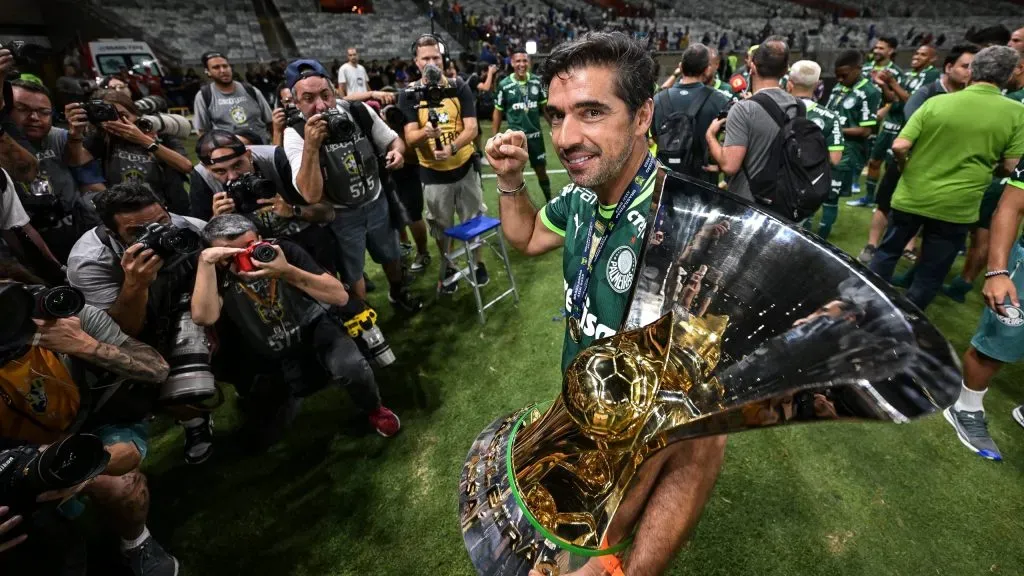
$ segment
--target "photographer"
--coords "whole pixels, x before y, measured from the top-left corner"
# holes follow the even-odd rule
[[[409,146],[416,149],[420,164],[420,175],[423,183],[427,219],[442,255],[447,254],[447,243],[444,230],[454,225],[454,217],[456,210],[463,222],[485,212],[479,174],[473,168],[474,147],[473,142],[478,132],[475,101],[469,86],[460,80],[451,83],[442,76],[443,58],[438,38],[424,34],[413,44],[415,63],[423,75],[422,79],[400,95],[399,107],[406,116],[405,139]],[[484,286],[490,281],[486,269],[477,252],[478,264],[474,273],[477,284]],[[453,282],[442,287],[442,293],[451,294],[457,289],[457,283]],[[425,99],[433,93],[440,93],[441,98],[432,102]],[[448,267],[444,274],[446,278],[456,274],[454,268]],[[448,261],[442,257],[442,267]]]
[[[30,223],[30,219],[21,203],[10,175],[4,170],[0,168],[0,241],[0,258],[12,255],[21,263],[41,276],[51,279],[55,282],[63,281],[64,275],[62,265],[50,251],[44,240]]]
[[[113,386],[127,387],[126,379],[150,390],[168,377],[168,363],[152,348],[124,334],[107,314],[84,303],[83,295],[67,287],[48,288],[21,267],[9,261],[0,261],[0,299],[6,314],[0,331],[8,336],[0,352],[0,385],[8,402],[0,404],[0,437],[6,445],[34,445],[38,447],[59,442],[70,433],[84,432],[97,436],[106,453],[87,480],[60,494],[62,500],[79,493],[87,496],[120,539],[123,558],[136,575],[176,575],[179,563],[153,540],[146,527],[149,499],[146,478],[138,469],[147,452],[146,426],[138,420],[124,421],[106,409],[107,389]],[[59,512],[68,517],[76,516],[82,504],[76,500],[61,505]],[[38,556],[39,547],[32,540],[23,552],[30,557]],[[17,557],[8,559],[18,566]],[[38,542],[45,547],[52,543]]]
[[[168,212],[148,188],[136,183],[123,183],[109,188],[94,199],[102,224],[83,234],[68,257],[68,281],[83,292],[87,303],[107,312],[125,333],[155,347],[168,358],[173,358],[183,319],[182,299],[191,293],[200,241],[198,233],[206,223],[200,220]],[[185,409],[175,409],[175,416],[181,419],[186,433],[185,458],[187,463],[200,463],[209,456],[212,443],[212,430],[209,415]]]
[[[243,127],[254,130],[266,141],[271,139],[267,129],[272,123],[272,112],[263,95],[252,85],[234,80],[231,65],[224,55],[218,52],[206,52],[201,59],[207,76],[212,81],[201,87],[194,100],[194,126],[199,136],[215,128],[232,131],[236,128]]]
[[[73,245],[84,232],[99,223],[95,210],[80,194],[76,175],[94,159],[82,144],[88,123],[84,109],[70,104],[65,110],[69,124],[68,130],[52,127],[53,110],[49,93],[42,85],[22,80],[11,81],[13,97],[10,116],[14,126],[25,138],[23,148],[34,154],[38,162],[36,176],[30,183],[20,182],[17,187],[19,197],[34,226],[58,261],[65,262]]]
[[[140,122],[140,114],[133,101],[118,91],[106,90],[94,95],[94,100],[76,106],[85,110],[99,130],[86,140],[85,146],[92,156],[100,162],[108,186],[129,182],[139,183],[149,188],[164,205],[173,212],[185,214],[189,213],[189,196],[184,187],[185,175],[191,172],[192,166],[184,150],[175,138],[169,137],[159,137],[154,133],[152,124],[146,121]],[[115,119],[107,120],[112,115]]]
[[[271,143],[275,146],[283,146],[284,129],[290,124],[288,123],[301,121],[301,114],[295,104],[291,89],[283,82],[277,86],[276,97],[277,104],[272,114],[272,136]]]
[[[202,326],[217,325],[225,343],[244,344],[245,361],[238,369],[238,381],[247,380],[254,386],[247,395],[246,408],[259,441],[265,448],[278,440],[297,412],[301,398],[317,391],[327,384],[337,384],[348,389],[355,403],[380,435],[390,438],[400,430],[400,421],[394,413],[382,405],[372,370],[357,346],[326,306],[344,306],[350,298],[339,281],[317,265],[305,251],[290,241],[264,242],[251,221],[239,215],[227,214],[212,218],[202,235],[210,247],[201,252],[191,304],[193,321]]]
[[[8,48],[0,49],[0,167],[6,169],[14,181],[22,183],[30,183],[37,178],[38,161],[32,153],[19,145],[11,131],[18,131],[10,117],[11,109],[13,105],[13,92],[11,84],[7,80],[8,74],[12,72],[16,63]]]
[[[364,104],[337,100],[327,72],[317,60],[296,60],[286,70],[287,82],[305,119],[305,123],[287,127],[284,134],[284,148],[291,165],[294,185],[310,205],[326,201],[334,205],[336,216],[332,228],[341,250],[340,274],[342,279],[360,299],[365,299],[366,290],[363,275],[365,252],[369,251],[374,261],[382,265],[390,285],[389,302],[407,312],[417,312],[422,306],[420,300],[410,295],[405,287],[398,236],[390,223],[388,198],[383,190],[379,168],[382,160],[386,170],[396,170],[403,166],[404,144],[382,119]]]
[[[192,216],[204,220],[226,213],[240,213],[254,223],[260,236],[286,238],[295,242],[312,255],[315,261],[330,272],[335,272],[337,253],[334,240],[327,229],[316,224],[327,224],[335,220],[335,209],[327,202],[309,205],[295,189],[291,181],[291,168],[284,150],[273,146],[245,146],[237,136],[221,130],[213,130],[200,138],[196,146],[196,153],[201,163],[194,168],[191,179]]]

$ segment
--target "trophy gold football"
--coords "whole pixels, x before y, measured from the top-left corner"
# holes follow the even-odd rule
[[[631,512],[642,507],[648,491],[639,489],[651,456],[672,443],[698,437],[800,422],[852,419],[903,422],[944,409],[955,400],[962,379],[954,350],[922,313],[882,281],[832,246],[708,185],[672,173],[656,193],[646,222],[652,227],[640,255],[626,319],[618,334],[595,341],[572,361],[563,378],[560,394],[549,404],[529,406],[495,421],[476,438],[463,468],[460,486],[460,522],[470,558],[479,575],[526,575],[532,569],[551,576],[568,573],[592,557],[620,552],[631,543]]]

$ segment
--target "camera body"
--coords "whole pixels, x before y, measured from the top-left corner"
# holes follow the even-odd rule
[[[38,178],[27,187],[17,187],[20,191],[18,195],[23,207],[30,216],[32,225],[38,229],[46,229],[56,226],[67,214],[61,201],[53,191],[48,180]]]
[[[0,49],[5,49],[9,50],[16,63],[22,65],[34,62],[44,56],[48,51],[44,47],[19,40],[12,40],[10,41],[0,42]]]
[[[178,228],[172,225],[165,225],[158,223],[151,223],[145,226],[145,231],[136,239],[136,243],[142,244],[143,250],[148,249],[152,250],[165,261],[164,268],[168,269],[179,263],[189,256],[198,253],[201,247],[201,240],[198,234],[190,229]]]
[[[277,194],[276,185],[270,180],[263,178],[255,172],[251,172],[225,184],[224,189],[229,198],[234,202],[236,211],[243,214],[258,211],[262,207],[256,200],[274,198]]]
[[[277,252],[270,242],[262,241],[252,243],[243,252],[235,255],[235,262],[239,272],[250,272],[258,269],[253,263],[254,260],[263,263],[268,263],[274,260],[277,256]]]
[[[300,123],[304,120],[302,113],[294,103],[288,103],[283,108],[285,115],[285,120],[286,126],[294,127],[296,125]]]
[[[97,125],[103,122],[112,121],[118,121],[120,116],[116,108],[111,104],[102,100],[93,99],[84,102],[80,105],[85,111],[89,122]]]
[[[452,86],[442,87],[439,83],[431,82],[427,82],[422,85],[411,87],[406,89],[406,95],[415,102],[425,102],[424,104],[415,106],[418,108],[437,108],[442,106],[444,99],[457,97],[457,92],[456,88]]]
[[[332,143],[341,143],[354,141],[356,136],[357,128],[355,122],[346,114],[335,108],[331,108],[321,113],[321,117],[325,120],[328,130],[328,141]]]

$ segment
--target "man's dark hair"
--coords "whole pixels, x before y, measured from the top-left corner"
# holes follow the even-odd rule
[[[697,77],[702,75],[710,64],[711,56],[708,47],[699,43],[691,45],[684,50],[682,55],[681,64],[682,74],[687,77]]]
[[[780,79],[788,70],[789,47],[784,39],[778,36],[771,36],[758,46],[751,58],[759,76],[763,78]]]
[[[624,101],[631,113],[635,113],[645,102],[653,97],[655,78],[655,63],[642,44],[621,32],[591,32],[582,35],[578,39],[560,44],[549,55],[544,64],[541,76],[542,84],[547,88],[556,76],[570,73],[573,69],[591,66],[607,66],[615,68],[617,77],[615,87],[616,96]]]
[[[525,48],[525,45],[517,45],[509,48],[508,53],[510,56],[517,54],[521,54],[519,53],[526,54],[529,58],[529,55]]]
[[[891,36],[879,36],[878,40],[886,43],[890,48],[894,50],[898,48],[898,38]]]
[[[236,127],[233,131],[235,135],[244,138],[252,145],[264,145],[265,143],[263,137],[252,129],[241,127]]]
[[[162,204],[149,188],[143,184],[131,182],[125,182],[113,186],[97,195],[93,200],[97,212],[104,225],[111,231],[116,231],[115,215],[139,210],[154,204]]]
[[[52,103],[53,99],[51,93],[45,86],[36,82],[19,79],[15,79],[10,81],[11,86],[19,88],[29,92],[44,94]]]
[[[976,31],[974,34],[966,37],[969,42],[982,46],[1000,45],[1004,45],[1008,44],[1011,38],[1011,31],[1002,25],[996,25]]]
[[[846,50],[838,56],[835,62],[835,68],[851,66],[856,67],[860,67],[863,62],[863,57],[860,51],[856,50]]]
[[[977,54],[980,49],[977,45],[971,44],[959,44],[953,46],[949,51],[944,59],[943,68],[950,65],[954,65],[963,54]]]

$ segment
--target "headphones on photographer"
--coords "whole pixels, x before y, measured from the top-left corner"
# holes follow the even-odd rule
[[[412,43],[410,49],[413,60],[415,61],[419,42],[425,38],[433,38],[436,42],[441,53],[443,66],[442,69],[442,74],[446,71],[449,65],[450,57],[447,44],[444,41],[439,34],[432,34],[429,33],[418,36]]]

